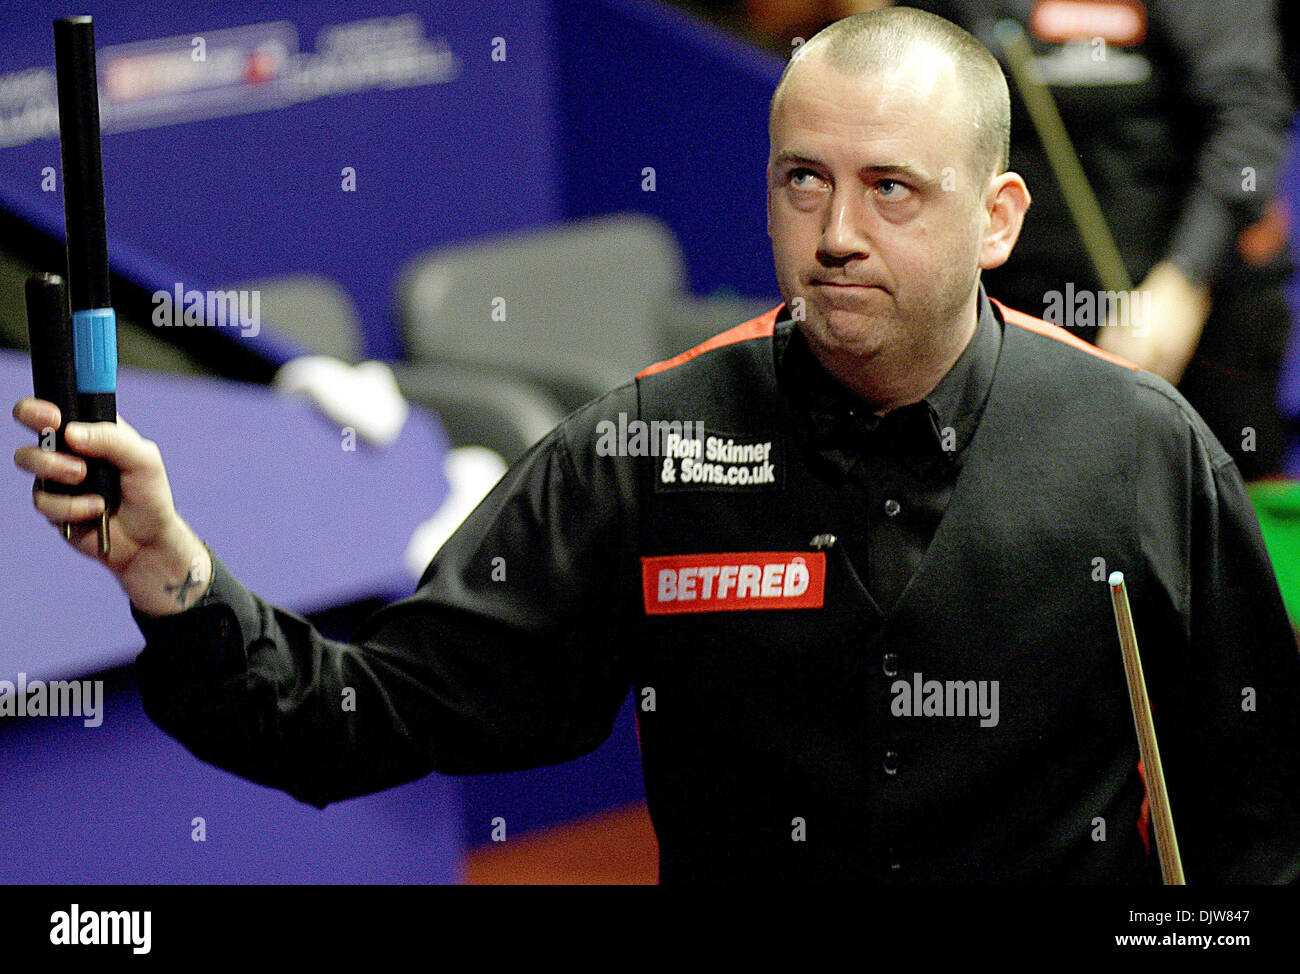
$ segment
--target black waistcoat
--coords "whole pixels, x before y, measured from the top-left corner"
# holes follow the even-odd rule
[[[821,536],[846,535],[854,518],[836,484],[821,475],[777,388],[769,311],[764,335],[730,342],[638,380],[641,419],[702,423],[706,434],[741,445],[771,443],[772,484],[682,483],[680,460],[666,476],[662,456],[641,461],[641,559],[683,554],[776,552],[826,562],[822,607],[706,611],[698,598],[687,611],[642,615],[632,639],[640,737],[649,806],[661,847],[661,882],[773,879],[920,882],[1144,882],[1148,863],[1138,823],[1144,796],[1132,719],[1105,573],[1121,568],[1135,601],[1145,585],[1135,511],[1136,441],[1131,429],[1133,391],[1122,369],[1021,325],[1008,324],[987,407],[971,442],[953,497],[919,569],[893,610],[882,615],[840,546]],[[900,683],[984,681],[987,702],[997,682],[997,724],[975,715],[898,715]],[[655,571],[646,571],[648,608]]]

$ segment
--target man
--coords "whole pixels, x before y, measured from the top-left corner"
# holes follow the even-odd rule
[[[320,806],[427,774],[502,771],[568,760],[601,744],[630,685],[636,701],[648,802],[660,844],[662,882],[779,880],[1140,882],[1151,874],[1143,785],[1105,577],[1112,568],[1128,574],[1188,881],[1290,881],[1300,875],[1295,702],[1300,698],[1300,659],[1235,465],[1169,385],[986,300],[978,273],[1007,259],[1030,199],[1021,178],[1005,171],[1008,91],[994,59],[960,28],[919,11],[895,10],[841,21],[805,45],[772,98],[769,231],[785,304],[641,375],[574,414],[512,468],[431,563],[413,597],[380,610],[346,646],[247,592],[175,514],[158,450],[124,424],[69,429],[71,447],[122,467],[123,498],[111,561],[147,642],[137,667],[146,712],[200,757]],[[77,482],[82,461],[25,447],[15,459],[36,475]],[[36,507],[54,522],[97,517],[97,499],[36,494]],[[24,399],[15,412],[32,429],[57,422],[50,405]]]

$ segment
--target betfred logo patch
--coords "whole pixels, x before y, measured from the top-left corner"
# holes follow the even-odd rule
[[[821,608],[824,603],[826,561],[824,552],[738,552],[641,557],[645,608],[647,615],[765,609],[794,609]]]

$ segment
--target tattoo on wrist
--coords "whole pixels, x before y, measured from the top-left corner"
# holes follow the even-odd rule
[[[202,583],[202,557],[196,557],[183,580],[178,583],[164,586],[164,590],[170,595],[175,595],[176,605],[184,607],[191,590],[199,588]]]

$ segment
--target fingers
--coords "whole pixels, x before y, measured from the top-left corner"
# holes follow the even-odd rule
[[[80,483],[86,476],[87,466],[84,460],[72,455],[45,450],[35,445],[18,448],[14,455],[15,465],[39,478],[67,484]]]
[[[86,468],[84,461],[65,453],[54,453],[54,434],[61,420],[59,408],[51,402],[27,396],[16,403],[13,412],[15,419],[40,437],[43,445],[22,447],[15,452],[14,461],[18,467],[40,478],[71,484],[79,483],[85,478]]]
[[[13,410],[13,415],[16,420],[34,433],[40,434],[47,429],[57,429],[61,421],[60,411],[54,403],[31,397],[25,397],[16,403]]]
[[[125,423],[95,423],[69,422],[65,432],[68,446],[84,457],[104,458],[117,467],[124,474],[152,470],[161,472],[163,466],[160,452],[156,444],[141,437],[139,433]]]
[[[75,523],[97,518],[105,511],[103,498],[95,494],[87,494],[68,497],[52,494],[35,488],[32,495],[35,508],[52,523],[58,525],[66,522]]]

